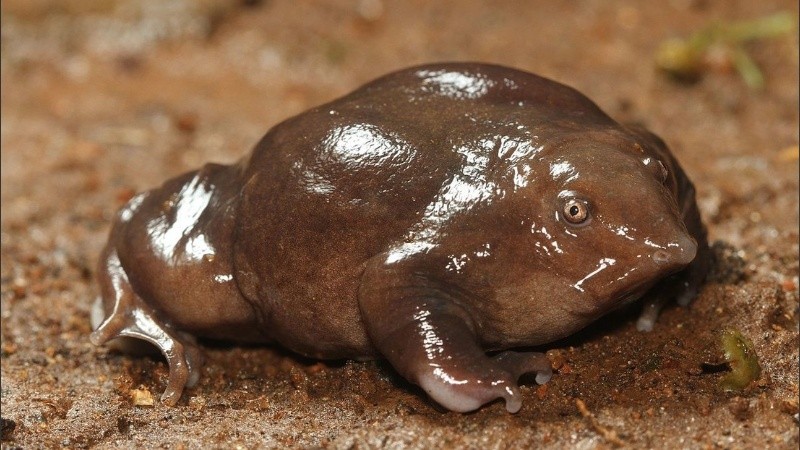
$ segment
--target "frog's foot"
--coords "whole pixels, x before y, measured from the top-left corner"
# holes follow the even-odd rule
[[[504,399],[508,412],[515,413],[520,411],[522,400],[517,381],[523,374],[536,373],[535,381],[539,384],[543,384],[550,380],[552,373],[551,365],[544,354],[535,352],[523,353],[508,351],[482,361],[484,367],[462,368],[433,367],[422,371],[416,376],[419,384],[433,400],[450,410],[458,412],[467,412],[475,410],[498,398]]]
[[[173,406],[177,403],[185,387],[191,387],[198,381],[203,360],[202,353],[191,335],[175,331],[159,319],[157,313],[142,300],[133,290],[114,253],[111,253],[103,270],[99,274],[103,295],[110,295],[114,298],[113,310],[102,322],[90,336],[90,341],[96,345],[101,345],[112,339],[121,338],[131,338],[140,339],[154,344],[164,355],[169,365],[169,377],[167,386],[160,400],[166,405]],[[98,313],[93,312],[94,319],[98,318]]]
[[[90,336],[91,342],[96,345],[101,345],[112,339],[124,337],[140,339],[154,344],[164,354],[169,366],[169,378],[167,386],[161,398],[162,403],[173,407],[178,401],[185,387],[190,387],[196,384],[199,378],[203,358],[201,350],[197,347],[194,338],[188,334],[176,332],[168,328],[158,320],[152,311],[142,305],[126,305],[116,308],[99,326]]]
[[[169,378],[167,386],[161,398],[162,403],[173,407],[181,397],[184,387],[192,387],[198,382],[203,359],[202,352],[196,345],[193,337],[187,334],[170,330],[153,317],[152,313],[140,308],[132,308],[121,314],[116,310],[91,334],[90,339],[93,344],[101,345],[112,339],[121,338],[134,338],[147,341],[157,346],[167,360],[169,367]],[[128,347],[136,343],[123,343],[123,348]]]
[[[651,298],[647,298],[644,303],[642,311],[637,321],[636,325],[637,331],[648,332],[652,331],[654,327],[660,312],[670,299],[669,296],[658,293]]]

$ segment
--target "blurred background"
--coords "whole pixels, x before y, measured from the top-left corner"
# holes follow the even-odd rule
[[[581,398],[618,438],[637,447],[797,447],[798,56],[797,1],[782,0],[546,1],[219,0],[3,0],[0,4],[2,203],[2,386],[3,448],[48,446],[117,448],[213,442],[246,446],[400,447],[461,446],[505,448],[533,444],[555,448],[606,448],[616,442],[576,407],[575,398]],[[716,273],[691,313],[668,310],[665,328],[645,338],[628,324],[580,340],[553,350],[568,364],[546,389],[529,388],[522,413],[510,417],[499,404],[468,416],[441,413],[379,363],[326,365],[300,360],[272,349],[210,348],[205,380],[174,409],[131,404],[131,390],[162,391],[166,366],[157,358],[131,359],[88,344],[88,307],[96,294],[94,265],[114,213],[132,195],[209,161],[229,163],[243,157],[271,126],[306,109],[334,99],[387,72],[425,62],[467,60],[497,63],[531,71],[577,88],[617,120],[642,123],[665,139],[694,181],[718,260]],[[752,337],[771,381],[744,394],[717,393],[713,379],[686,383],[686,373],[714,356],[716,332],[729,324]],[[647,372],[631,347],[670,363]],[[695,343],[666,348],[651,346],[676,341]]]

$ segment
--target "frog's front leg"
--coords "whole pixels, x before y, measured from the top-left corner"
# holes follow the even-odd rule
[[[456,300],[443,291],[417,276],[404,276],[390,269],[373,267],[366,270],[359,292],[359,302],[363,319],[372,342],[402,376],[421,387],[437,402],[448,409],[459,412],[472,411],[498,398],[505,399],[507,411],[514,413],[519,410],[522,402],[517,381],[522,374],[536,372],[536,382],[542,384],[549,380],[552,374],[550,363],[544,354],[532,352],[506,352],[490,357],[480,348],[474,322]]]

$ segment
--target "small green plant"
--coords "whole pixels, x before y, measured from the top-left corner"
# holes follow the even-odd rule
[[[744,336],[737,330],[728,329],[723,332],[721,337],[721,341],[726,361],[732,370],[721,379],[720,386],[727,391],[742,390],[760,377],[761,369],[756,352],[751,341]]]
[[[733,66],[748,86],[753,89],[762,89],[764,85],[764,77],[759,67],[746,51],[744,44],[751,41],[776,37],[788,34],[796,30],[798,18],[794,13],[784,12],[754,20],[730,23],[716,22],[687,38],[673,38],[662,43],[656,54],[656,65],[667,73],[681,80],[698,80],[709,67],[709,60],[716,58],[718,63],[723,60]]]

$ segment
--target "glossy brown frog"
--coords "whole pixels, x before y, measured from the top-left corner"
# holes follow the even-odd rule
[[[119,213],[100,263],[101,300],[97,304],[92,342],[99,344],[120,336],[149,340],[164,353],[171,369],[163,401],[174,406],[184,389],[197,381],[202,358],[193,336],[251,342],[275,342],[304,355],[320,358],[386,358],[401,375],[420,386],[436,401],[453,411],[469,411],[500,397],[512,413],[522,406],[517,380],[523,373],[534,372],[539,383],[551,376],[550,364],[542,353],[504,351],[515,347],[539,345],[570,335],[610,311],[636,299],[655,286],[638,325],[642,330],[651,328],[662,304],[671,297],[687,305],[707,271],[708,250],[691,183],[661,140],[646,130],[619,125],[576,90],[529,73],[493,65],[453,63],[415,67],[386,75],[344,97],[284,121],[267,132],[249,157],[232,166],[210,164],[134,197]]]

